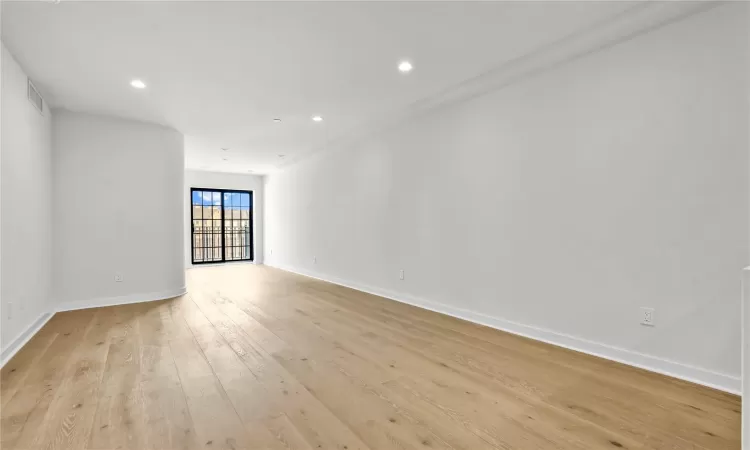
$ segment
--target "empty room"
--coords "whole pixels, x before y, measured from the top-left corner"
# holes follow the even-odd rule
[[[750,390],[750,344],[750,202],[750,5],[744,2],[630,1],[1,1],[0,9],[0,449],[451,450],[624,449],[647,450],[750,450],[750,408],[741,401],[743,385]]]

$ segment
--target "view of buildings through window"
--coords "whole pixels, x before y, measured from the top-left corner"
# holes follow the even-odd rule
[[[192,259],[193,263],[217,262],[253,259],[252,210],[252,192],[246,191],[234,191],[215,189],[200,189],[192,188],[191,192],[192,216]]]

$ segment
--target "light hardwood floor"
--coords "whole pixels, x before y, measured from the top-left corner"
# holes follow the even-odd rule
[[[740,398],[732,395],[493,330],[356,291],[265,267],[244,264],[188,270],[188,295],[167,301],[59,313],[1,370],[1,449],[345,449],[700,449],[740,449]]]

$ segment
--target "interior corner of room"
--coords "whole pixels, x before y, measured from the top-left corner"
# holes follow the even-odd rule
[[[460,14],[456,2],[310,2],[307,10],[297,3],[233,2],[155,2],[138,9],[128,2],[63,2],[3,2],[0,107],[0,354],[3,409],[44,431],[1,426],[9,448],[32,448],[57,431],[70,401],[86,421],[68,448],[105,448],[120,444],[98,399],[92,404],[55,392],[47,404],[15,400],[85,364],[104,374],[116,367],[123,386],[146,382],[162,357],[173,362],[166,376],[186,392],[164,400],[191,413],[175,419],[206,445],[226,439],[251,449],[297,441],[299,448],[414,448],[431,445],[456,448],[640,448],[741,449],[743,366],[750,368],[750,339],[742,334],[750,322],[750,150],[748,5],[738,2],[476,2]],[[201,409],[185,373],[217,378],[210,396],[220,421]],[[175,434],[152,431],[144,409],[137,445],[178,446]],[[101,396],[116,385],[70,375],[66,386]],[[169,15],[163,29],[187,38],[196,59],[149,27]],[[67,31],[62,22],[80,23],[112,18],[111,29]],[[32,372],[33,365],[51,353],[62,369]],[[202,21],[216,34],[195,38],[191,20]],[[277,409],[254,413],[247,405],[262,397]],[[247,49],[248,43],[280,36],[268,49]],[[25,378],[12,378],[7,362],[17,360]],[[508,432],[495,431],[486,417],[499,417]],[[119,347],[115,340],[140,333],[151,333]],[[300,408],[315,411],[316,420],[299,417]],[[363,397],[349,404],[336,390]],[[116,359],[132,350],[136,360]],[[362,393],[370,385],[378,400]],[[138,38],[129,27],[147,30]],[[590,392],[576,378],[590,381]]]

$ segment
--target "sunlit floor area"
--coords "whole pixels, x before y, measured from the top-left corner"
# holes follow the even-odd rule
[[[188,270],[188,295],[171,300],[58,313],[2,370],[2,449],[193,449],[482,449],[740,449],[740,397],[512,335],[339,286],[263,266],[240,264]]]

